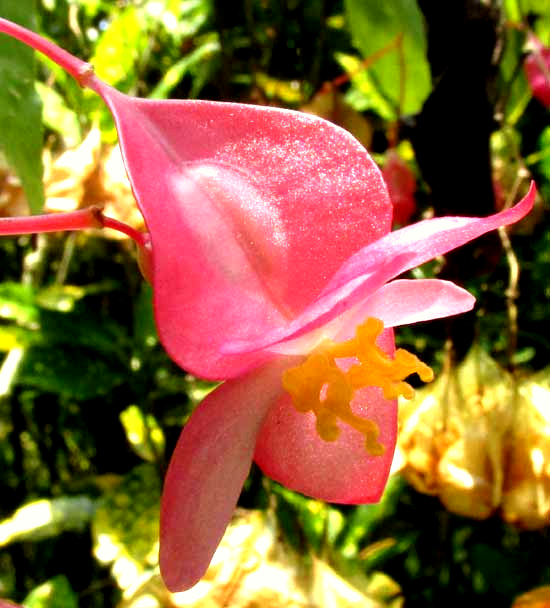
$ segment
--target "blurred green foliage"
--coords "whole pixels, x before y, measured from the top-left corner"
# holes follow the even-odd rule
[[[153,572],[159,494],[163,473],[183,423],[211,386],[187,375],[166,356],[156,337],[149,287],[141,280],[133,252],[123,244],[93,234],[0,239],[0,352],[0,590],[0,595],[24,602],[28,608],[121,606],[128,576]],[[325,83],[340,79],[346,112],[360,111],[371,135],[370,149],[380,161],[396,134],[419,181],[417,216],[430,211],[430,191],[421,174],[407,136],[412,116],[420,111],[434,89],[428,54],[428,30],[421,10],[429,3],[400,0],[245,0],[231,3],[218,0],[44,0],[40,2],[0,0],[0,16],[21,20],[71,52],[93,63],[99,76],[126,93],[153,98],[200,98],[274,104],[297,109],[312,101]],[[549,531],[519,531],[495,517],[480,523],[448,513],[435,498],[418,494],[397,476],[392,477],[382,503],[352,507],[330,506],[299,496],[265,479],[254,467],[241,498],[241,506],[268,509],[276,514],[286,541],[310,563],[313,555],[324,557],[348,578],[383,571],[400,585],[407,606],[470,605],[510,606],[514,595],[550,580],[550,566],[545,557]],[[100,125],[103,141],[113,143],[116,136],[110,115],[96,94],[80,89],[70,77],[50,62],[0,35],[0,148],[20,178],[33,212],[42,206],[40,151],[43,145],[53,155],[78,144],[93,125]],[[501,44],[491,83],[495,125],[492,146],[494,173],[506,196],[517,198],[516,177],[535,177],[543,199],[550,197],[550,113],[531,98],[521,67],[526,31],[512,25],[531,28],[546,44],[550,43],[550,11],[546,2],[505,0],[499,23]],[[550,236],[542,202],[536,216],[516,229],[512,242],[521,270],[517,300],[519,330],[513,354],[509,347],[510,264],[499,250],[488,252],[496,260],[490,274],[473,272],[466,285],[480,300],[474,324],[479,343],[507,368],[519,363],[537,371],[550,362],[550,339],[547,329],[550,316]],[[404,328],[397,338],[437,368],[444,363],[445,323]],[[415,271],[416,277],[436,277],[442,264],[436,262]],[[7,185],[0,180],[0,204],[9,204]]]
[[[32,49],[24,47],[14,40],[3,35],[0,40],[0,105],[0,151],[4,153],[9,163],[16,167],[31,208],[37,213],[44,203],[44,194],[42,186],[42,164],[41,160],[42,138],[41,104],[34,87],[35,65]],[[31,29],[35,29],[36,19],[33,0],[24,0],[17,2],[2,0],[0,4],[0,15]]]

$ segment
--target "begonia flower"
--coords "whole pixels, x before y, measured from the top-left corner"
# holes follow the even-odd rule
[[[527,80],[534,97],[546,107],[550,108],[550,48],[544,46],[540,40],[532,34],[529,37],[529,43],[532,48],[531,52],[527,56],[524,62],[524,69]]]
[[[349,133],[315,116],[273,108],[203,101],[151,101],[124,96],[98,79],[89,66],[28,31],[0,20],[0,29],[44,52],[104,98],[114,116],[128,174],[149,234],[137,235],[93,209],[52,217],[10,218],[10,224],[0,224],[0,231],[77,229],[98,224],[123,229],[138,242],[153,289],[155,316],[160,339],[170,356],[183,368],[202,378],[225,381],[198,406],[183,430],[167,471],[161,507],[160,564],[163,577],[171,591],[191,588],[203,575],[228,523],[253,460],[274,480],[312,497],[339,503],[369,503],[380,499],[390,470],[397,432],[397,397],[413,395],[405,378],[414,372],[427,381],[433,377],[430,368],[405,350],[394,348],[393,327],[470,311],[475,300],[467,291],[447,281],[394,279],[406,271],[494,229],[518,221],[532,209],[535,187],[514,207],[486,218],[436,217],[390,233],[392,207],[382,175],[364,148]]]

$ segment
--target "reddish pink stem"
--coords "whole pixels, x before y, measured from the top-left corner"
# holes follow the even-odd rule
[[[148,233],[141,232],[117,220],[103,215],[100,207],[92,206],[84,209],[70,212],[47,214],[19,217],[0,218],[0,235],[15,235],[67,231],[73,231],[94,228],[110,228],[122,233],[133,239],[140,248],[150,248],[150,241]]]
[[[136,243],[140,248],[144,248],[150,246],[149,234],[138,231],[132,227],[117,220],[106,216],[100,215],[101,221],[103,227],[113,229],[126,235],[136,242]]]
[[[103,225],[103,221],[100,208],[92,206],[88,208],[71,212],[18,217],[0,218],[0,235],[14,235],[77,230],[92,228],[101,228]]]
[[[47,56],[73,76],[81,86],[87,86],[87,82],[93,74],[93,67],[89,64],[76,57],[49,41],[29,30],[0,17],[0,31],[13,37],[28,45]]]

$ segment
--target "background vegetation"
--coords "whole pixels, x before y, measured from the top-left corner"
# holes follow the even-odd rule
[[[519,594],[550,582],[548,551],[550,514],[550,289],[550,234],[544,201],[550,194],[550,111],[532,96],[522,69],[530,32],[550,44],[550,7],[538,0],[393,0],[382,3],[375,0],[117,0],[0,0],[0,15],[31,27],[94,65],[99,76],[122,91],[144,97],[202,98],[276,105],[318,113],[352,131],[384,167],[391,149],[405,162],[417,185],[409,221],[428,214],[485,215],[518,199],[532,177],[541,191],[536,212],[510,234],[492,235],[454,255],[415,271],[416,276],[440,276],[463,284],[479,298],[476,311],[459,319],[406,328],[397,338],[440,371],[440,380],[403,409],[401,443],[394,476],[380,505],[335,508],[281,489],[253,468],[239,506],[265,513],[241,512],[232,530],[241,530],[240,543],[229,544],[230,575],[210,572],[208,592],[196,605],[399,606],[511,605]],[[0,478],[0,595],[37,607],[166,606],[189,605],[192,599],[170,595],[159,580],[156,561],[158,503],[163,474],[183,423],[209,387],[175,367],[159,345],[152,316],[150,290],[141,277],[130,245],[102,234],[80,234],[0,239]],[[0,46],[0,214],[14,216],[26,208],[60,210],[99,201],[110,205],[111,214],[140,225],[140,221],[112,148],[117,138],[110,116],[97,95],[81,89],[57,67],[2,35]],[[254,584],[248,566],[252,554],[263,558],[254,570],[263,576]],[[268,554],[258,553],[257,538],[267,539]]]

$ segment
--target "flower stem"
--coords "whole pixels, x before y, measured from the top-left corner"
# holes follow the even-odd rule
[[[85,209],[63,213],[46,214],[20,217],[12,217],[0,218],[0,235],[15,235],[78,230],[93,228],[102,228],[104,224],[100,208],[96,206],[92,206]]]
[[[101,226],[105,228],[110,228],[124,234],[134,240],[139,247],[145,247],[149,245],[148,234],[139,231],[130,226],[119,221],[101,214],[100,217]]]
[[[76,57],[49,41],[35,33],[8,20],[0,18],[0,31],[17,39],[38,51],[44,54],[73,76],[81,86],[86,86],[89,79],[93,74],[93,67],[89,64]]]

